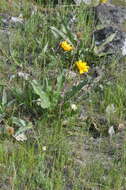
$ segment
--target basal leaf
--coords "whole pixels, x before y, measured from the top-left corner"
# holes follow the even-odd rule
[[[35,93],[36,94],[39,96],[40,100],[40,104],[42,108],[49,108],[51,106],[49,98],[47,93],[43,91],[41,86],[40,86],[36,80],[33,80],[31,83],[32,86]]]

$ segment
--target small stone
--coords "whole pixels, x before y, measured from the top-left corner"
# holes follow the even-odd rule
[[[116,110],[114,104],[110,104],[106,107],[106,111],[105,109],[107,116],[109,116],[114,113],[116,112]]]
[[[23,133],[17,135],[16,134],[12,136],[18,141],[22,141],[22,142],[27,140],[27,138],[25,134]]]
[[[42,149],[44,151],[48,150],[47,149],[46,146],[43,146]]]
[[[13,23],[21,23],[22,24],[23,23],[23,19],[22,15],[19,15],[19,17],[13,17],[12,15],[10,22]]]
[[[71,104],[71,108],[74,112],[75,110],[76,112],[77,108],[76,104]]]
[[[125,125],[122,123],[120,123],[118,127],[118,130],[121,131],[125,129]]]
[[[27,73],[21,72],[18,72],[18,76],[24,78],[22,79],[29,80],[27,79],[31,76]]]
[[[113,126],[111,126],[108,131],[108,132],[111,138],[115,133],[115,131]]]
[[[126,54],[126,40],[125,38],[124,43],[122,49],[122,55],[125,56]]]

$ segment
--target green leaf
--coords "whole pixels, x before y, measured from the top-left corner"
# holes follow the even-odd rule
[[[63,39],[68,41],[71,45],[73,45],[71,41],[69,39],[67,35],[63,32],[59,30],[55,27],[52,26],[51,28],[50,26],[51,30],[56,37],[57,38],[59,36],[63,38]]]
[[[63,74],[60,74],[57,78],[57,86],[56,84],[57,88],[57,91],[60,91],[63,86],[63,83],[65,79]]]
[[[85,85],[86,85],[88,80],[84,80],[77,85],[78,86],[73,86],[71,90],[65,94],[64,100],[66,100],[64,101],[68,100],[76,95],[84,86]]]
[[[29,122],[22,119],[15,117],[10,118],[12,119],[12,123],[20,127],[18,130],[13,136],[16,140],[22,141],[23,141],[23,136],[25,137],[25,134],[24,133],[29,130],[32,129],[33,125],[32,126],[32,122]],[[25,140],[27,139],[24,139],[24,141]],[[19,139],[20,137],[20,140]]]
[[[43,49],[43,53],[45,54],[48,48],[48,42],[47,42]]]
[[[20,119],[16,117],[12,117],[12,123],[20,127],[26,127],[27,123],[25,120]]]
[[[40,104],[42,108],[49,108],[51,105],[49,98],[46,92],[43,91],[41,86],[40,86],[36,80],[33,80],[31,83],[32,86],[35,93],[36,94],[40,97]]]
[[[55,27],[52,26],[50,27],[52,31],[64,39],[68,38],[67,37],[64,32],[63,32],[59,30]]]

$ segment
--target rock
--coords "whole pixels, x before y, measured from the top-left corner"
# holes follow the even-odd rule
[[[115,136],[115,131],[113,126],[112,126],[108,129],[108,133],[111,138],[114,134]]]
[[[123,46],[121,50],[122,50],[122,55],[125,56],[126,56],[126,37],[123,43]]]
[[[75,4],[79,5],[79,4],[83,3],[83,4],[91,6],[95,6],[99,4],[99,0],[74,0]]]
[[[112,4],[120,6],[121,5],[122,6],[126,6],[126,1],[124,0],[110,0]]]
[[[94,49],[96,54],[104,53],[111,54],[117,54],[121,56],[125,56],[126,54],[126,8],[122,7],[118,7],[114,5],[108,4],[102,4],[94,8],[96,9],[95,10],[96,16],[98,22],[97,23],[97,28],[94,32],[93,35],[95,43],[95,47]]]
[[[107,27],[106,27],[100,30],[96,30],[93,35],[94,35],[95,43],[96,47],[95,51],[97,55],[98,54],[102,52],[110,54],[115,54],[124,55],[122,56],[126,55],[126,49],[125,44],[126,36],[126,32],[122,32],[121,30],[116,30],[118,29],[111,27],[113,26],[109,26]],[[113,39],[109,39],[112,37],[113,34]]]
[[[106,24],[107,26],[110,25],[112,26],[112,25],[117,28],[122,25],[126,22],[126,8],[124,7],[117,6],[110,4],[102,4],[98,5],[95,9],[97,18],[99,20],[101,24],[105,26]]]
[[[10,20],[11,27],[12,25],[13,27],[16,26],[16,27],[19,26],[20,27],[24,22],[22,15],[19,15],[19,17],[16,17],[12,16]]]
[[[10,16],[9,14],[0,13],[0,24],[5,30],[5,28],[14,27],[18,27],[19,26],[20,27],[24,22],[22,14],[21,13],[18,17],[14,16]]]
[[[8,27],[9,27],[9,22],[11,18],[11,16],[7,14],[3,13],[0,13],[0,24],[4,29]]]

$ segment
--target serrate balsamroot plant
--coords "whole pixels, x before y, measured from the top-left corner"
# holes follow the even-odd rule
[[[71,31],[71,30],[68,26],[64,25],[63,24],[63,29],[61,28],[60,30],[54,27],[51,27],[51,30],[57,40],[59,40],[59,48],[64,51],[62,51],[56,52],[62,61],[63,68],[65,68],[69,70],[74,69],[75,65],[81,75],[87,73],[89,73],[88,72],[90,68],[87,62],[81,60],[84,60],[86,56],[83,56],[87,50],[86,51],[78,39],[75,33]],[[88,83],[88,80],[86,76],[84,76],[84,80],[83,78],[78,85],[73,85],[64,95],[64,101],[68,101],[68,100],[76,95],[81,89],[85,85]]]

